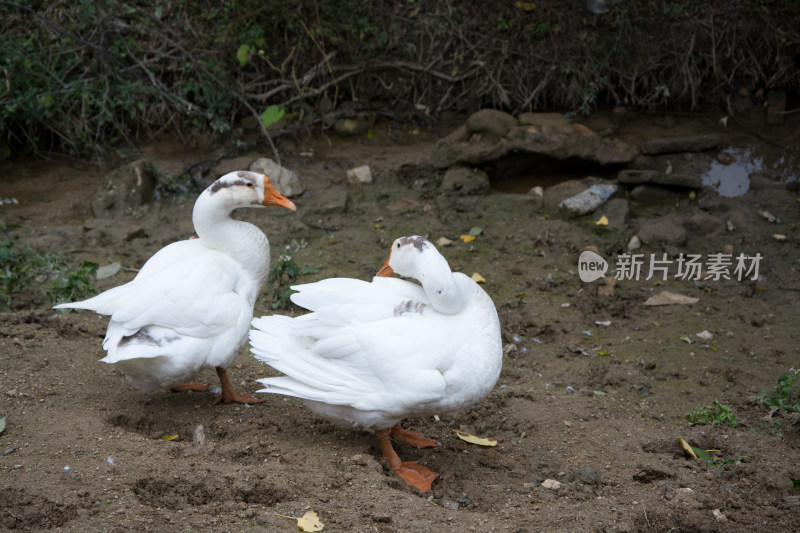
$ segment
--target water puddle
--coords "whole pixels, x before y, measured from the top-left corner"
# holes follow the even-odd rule
[[[755,172],[768,170],[778,172],[781,182],[790,182],[798,180],[800,159],[794,153],[766,149],[761,146],[749,146],[745,147],[730,147],[721,152],[732,157],[730,161],[721,162],[717,159],[712,160],[710,170],[702,176],[704,185],[713,188],[720,196],[729,197],[736,197],[744,194],[750,189],[750,175]]]

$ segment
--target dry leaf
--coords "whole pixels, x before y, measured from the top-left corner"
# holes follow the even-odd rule
[[[484,283],[486,280],[479,273],[475,272],[471,275],[471,279],[477,283]]]
[[[688,442],[681,438],[679,438],[679,441],[684,450],[694,459],[698,459],[698,457],[694,451],[692,447]]]
[[[436,245],[442,247],[446,246],[449,246],[453,241],[445,237],[440,237],[437,241]]]
[[[318,516],[314,510],[307,510],[303,516],[299,518],[276,513],[277,516],[296,520],[298,526],[301,531],[310,532],[315,532],[322,531],[324,527],[324,524],[320,522]]]
[[[474,240],[475,240],[476,237],[472,235],[461,235],[460,238],[464,243],[468,243]]]
[[[609,222],[608,218],[604,215],[593,224],[600,226],[608,226]]]
[[[164,440],[168,441],[172,441],[178,438],[179,436],[178,434],[174,434],[172,435],[165,435],[161,438]]]
[[[477,444],[483,446],[497,446],[497,441],[479,437],[463,432],[459,430],[454,429],[452,430],[460,439],[470,443]]]
[[[649,298],[644,304],[647,306],[655,306],[676,304],[687,305],[693,304],[699,301],[699,298],[690,297],[676,293],[665,291],[663,291]]]

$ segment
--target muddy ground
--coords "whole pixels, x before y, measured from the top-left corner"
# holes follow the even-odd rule
[[[431,148],[447,129],[410,135],[405,127],[382,123],[372,138],[344,139],[333,136],[281,141],[282,162],[299,173],[308,192],[296,199],[297,214],[274,209],[240,213],[268,233],[275,259],[287,246],[298,264],[319,270],[302,281],[334,276],[369,278],[381,266],[393,238],[411,233],[455,241],[441,250],[456,270],[481,273],[499,311],[507,353],[501,378],[491,394],[469,411],[407,421],[405,425],[442,442],[441,448],[420,450],[398,445],[400,454],[441,474],[426,496],[402,484],[384,467],[373,434],[341,429],[312,415],[299,401],[268,395],[260,406],[216,405],[207,393],[162,393],[146,396],[132,389],[115,368],[98,362],[107,319],[87,312],[57,317],[42,300],[0,315],[0,414],[8,418],[0,443],[0,529],[38,531],[297,531],[295,521],[280,516],[315,510],[327,531],[548,531],[735,532],[800,530],[800,506],[792,479],[800,478],[798,415],[770,409],[757,401],[760,390],[772,390],[779,378],[798,366],[798,194],[774,182],[737,197],[721,197],[705,188],[694,198],[684,193],[644,202],[627,202],[627,213],[614,213],[607,229],[593,225],[600,212],[577,219],[564,218],[552,205],[570,186],[548,188],[543,202],[524,193],[537,179],[504,185],[482,195],[444,196],[437,191],[438,176],[425,167]],[[129,241],[117,242],[83,231],[100,173],[87,163],[71,161],[21,161],[3,164],[2,195],[20,203],[3,206],[5,221],[24,224],[12,234],[39,249],[60,251],[72,262],[122,263],[123,272],[95,284],[100,291],[125,282],[159,247],[191,235],[191,199],[156,201],[123,220],[139,229]],[[685,238],[644,246],[639,252],[708,254],[732,251],[762,255],[759,280],[687,281],[620,280],[608,296],[578,279],[578,253],[589,245],[613,261],[639,228],[669,220],[685,230]],[[759,112],[721,127],[719,113],[636,117],[617,125],[602,112],[583,122],[597,132],[615,126],[619,137],[633,143],[652,137],[708,132],[724,134],[727,146],[777,153],[797,171],[799,115],[787,115],[785,126],[767,126]],[[208,156],[209,150],[163,142],[142,148],[157,166],[170,173]],[[239,391],[252,392],[270,371],[243,350],[229,372]],[[684,415],[716,400],[732,408],[741,425],[690,425]],[[648,307],[643,302],[663,289],[699,299],[696,304]],[[344,169],[369,163],[376,181],[358,188],[345,184]],[[495,448],[482,448],[457,439],[453,428],[500,441]],[[672,165],[709,163],[719,151],[667,157]],[[712,452],[720,467],[687,456],[678,439]],[[243,168],[256,154],[248,154],[215,170]],[[266,291],[257,303],[256,315],[272,312]],[[458,238],[478,225],[483,232],[469,244]],[[216,377],[210,369],[198,378],[216,387]],[[541,486],[548,478],[560,482],[558,490]],[[766,209],[779,220],[772,223],[757,213]],[[205,442],[192,437],[201,425]],[[713,336],[703,341],[695,335],[705,330]]]

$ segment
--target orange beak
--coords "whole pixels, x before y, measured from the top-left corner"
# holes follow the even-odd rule
[[[261,205],[268,206],[278,206],[286,208],[295,212],[296,206],[292,201],[285,197],[274,188],[270,182],[268,177],[264,175],[264,199]]]
[[[389,259],[387,259],[383,266],[381,268],[377,273],[376,276],[383,277],[387,277],[393,274],[395,274],[394,273],[393,269],[389,266]]]

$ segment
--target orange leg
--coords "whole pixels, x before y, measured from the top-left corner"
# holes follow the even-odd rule
[[[433,481],[439,476],[425,467],[413,461],[402,462],[392,446],[390,438],[393,429],[384,429],[376,431],[377,438],[382,451],[383,457],[391,469],[402,479],[408,484],[416,488],[422,492],[429,492]]]
[[[418,448],[437,447],[441,445],[438,441],[426,438],[422,434],[405,429],[401,427],[400,423],[397,424],[391,428],[391,437],[397,439],[401,440],[409,444]]]
[[[189,391],[198,392],[205,392],[207,389],[207,385],[200,383],[185,383],[172,387],[169,390],[172,392],[185,392]]]
[[[242,404],[247,403],[252,404],[264,402],[265,400],[246,395],[235,393],[231,384],[227,376],[226,369],[219,367],[215,367],[220,380],[221,386],[221,393],[215,394],[216,403],[229,403],[233,402]]]

